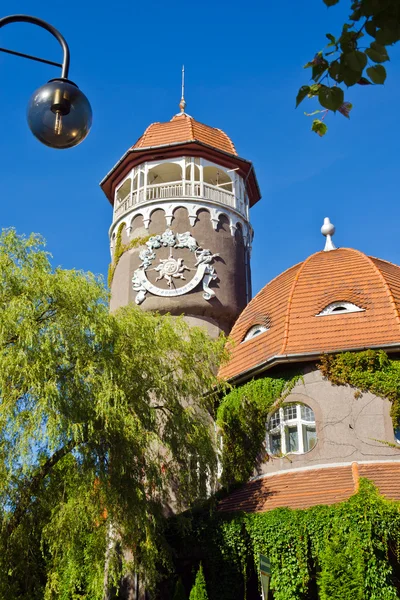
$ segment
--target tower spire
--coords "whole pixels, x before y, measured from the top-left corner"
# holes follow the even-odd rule
[[[186,113],[185,112],[186,103],[184,95],[185,87],[185,69],[183,64],[182,69],[182,88],[181,99],[179,105],[181,113],[182,114]]]

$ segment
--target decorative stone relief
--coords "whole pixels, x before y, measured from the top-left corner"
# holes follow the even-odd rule
[[[215,297],[215,293],[209,286],[211,281],[217,279],[216,269],[212,266],[213,260],[220,254],[214,254],[209,250],[200,248],[190,232],[174,234],[169,228],[162,235],[152,236],[146,243],[146,248],[139,253],[141,264],[135,271],[132,278],[132,287],[137,292],[135,300],[136,304],[141,304],[145,299],[147,292],[164,297],[171,297],[183,295],[193,290],[202,282],[203,288],[203,299],[208,300]],[[176,249],[188,249],[193,255],[193,266],[187,266],[182,258],[175,258],[173,254]],[[159,288],[148,280],[146,272],[151,270],[157,271],[158,276],[155,281],[166,280],[168,289]],[[169,258],[159,259],[159,264],[153,267],[153,263],[157,258],[156,251],[163,247],[169,247]],[[175,287],[174,280],[186,280],[185,271],[195,271],[193,278],[181,287]]]

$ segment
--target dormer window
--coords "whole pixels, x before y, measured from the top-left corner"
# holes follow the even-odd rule
[[[270,328],[265,325],[258,324],[251,327],[246,334],[243,340],[243,342],[247,341],[267,331]]]
[[[350,302],[342,301],[338,301],[332,303],[327,306],[319,313],[315,316],[322,316],[346,313],[361,312],[366,310]]]

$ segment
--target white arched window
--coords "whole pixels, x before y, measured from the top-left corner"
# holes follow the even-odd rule
[[[360,312],[366,310],[350,302],[341,301],[337,301],[332,303],[327,306],[319,313],[315,316],[323,316],[335,314],[347,313]]]
[[[270,328],[265,325],[258,324],[251,327],[247,332],[243,340],[243,342],[247,341],[255,337],[268,330]]]
[[[306,453],[314,447],[317,441],[314,411],[311,408],[303,404],[297,403],[283,405],[269,418],[267,426],[267,444],[268,452],[272,455],[284,455],[290,453],[295,453],[299,454]]]

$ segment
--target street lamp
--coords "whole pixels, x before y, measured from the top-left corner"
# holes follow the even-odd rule
[[[27,111],[27,118],[30,129],[37,139],[47,146],[58,149],[70,148],[80,143],[89,133],[92,121],[92,112],[90,104],[86,97],[73,82],[68,79],[70,56],[69,48],[66,41],[59,31],[45,21],[28,15],[12,15],[0,19],[0,28],[11,23],[24,22],[36,25],[48,31],[57,39],[63,50],[63,60],[62,64],[3,48],[0,51],[32,60],[56,66],[61,68],[61,77],[53,79],[35,91],[29,101]]]

